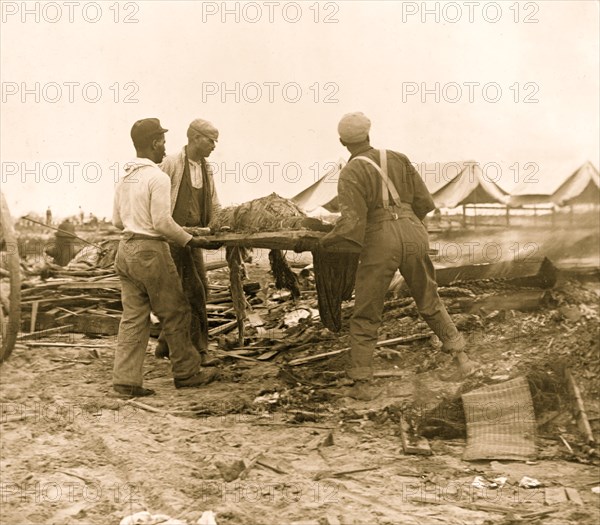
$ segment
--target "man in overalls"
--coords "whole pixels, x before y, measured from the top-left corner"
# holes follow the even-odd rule
[[[464,351],[465,342],[446,310],[438,295],[434,269],[428,254],[428,235],[422,220],[435,207],[432,197],[421,178],[405,155],[389,150],[376,150],[369,143],[370,120],[363,113],[349,113],[342,118],[338,126],[340,141],[351,153],[350,160],[340,173],[338,185],[338,196],[341,215],[333,230],[321,240],[321,249],[345,251],[352,247],[361,249],[355,288],[355,304],[350,324],[351,348],[347,375],[354,380],[354,397],[369,398],[367,385],[373,376],[372,360],[382,316],[385,296],[395,272],[399,269],[409,288],[421,315],[443,344],[443,350],[453,355],[460,378],[468,375],[475,367]]]

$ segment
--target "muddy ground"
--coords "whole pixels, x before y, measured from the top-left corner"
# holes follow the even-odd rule
[[[430,339],[378,350],[375,365],[378,371],[394,371],[400,375],[375,379],[380,395],[370,403],[347,398],[347,388],[339,379],[343,355],[297,367],[284,366],[289,359],[347,347],[347,324],[335,337],[322,329],[318,320],[309,320],[301,328],[319,335],[311,344],[285,351],[266,362],[226,358],[220,366],[221,380],[200,389],[174,390],[168,360],[157,360],[153,354],[155,339],[151,340],[145,362],[145,385],[158,391],[156,396],[140,399],[142,406],[112,397],[110,385],[115,337],[89,338],[77,333],[51,337],[46,341],[70,343],[69,347],[29,347],[21,342],[1,369],[1,522],[6,524],[117,525],[124,516],[143,510],[195,523],[206,509],[215,512],[217,524],[507,524],[511,523],[596,524],[600,518],[600,496],[591,490],[599,484],[597,459],[587,456],[567,404],[551,407],[558,415],[537,432],[538,457],[534,462],[462,461],[465,437],[435,437],[429,440],[433,456],[404,455],[397,420],[388,416],[406,405],[431,408],[465,388],[465,384],[441,381],[438,373],[448,365],[448,359]],[[553,374],[570,365],[583,391],[593,429],[598,431],[598,272],[576,279],[573,272],[564,272],[551,294],[551,301],[534,312],[507,311],[467,314],[457,307],[452,292],[443,298],[468,340],[470,351],[483,365],[479,380],[497,382],[535,371]],[[411,310],[387,306],[380,339],[422,332],[425,326]],[[571,501],[548,505],[544,488],[525,489],[517,485],[524,475],[535,478],[545,486],[576,488],[584,505]],[[268,283],[270,279],[264,253],[248,266],[250,280]],[[476,476],[509,478],[502,489],[476,488],[471,485]],[[256,310],[269,319],[269,307],[281,306],[278,316],[298,306],[291,302],[257,305]],[[211,272],[211,282],[227,282],[226,269]],[[315,294],[308,289],[299,304],[314,307]],[[250,466],[242,475],[229,482],[241,469],[240,459]],[[550,514],[518,520],[520,516],[545,511]],[[473,294],[489,292],[481,285],[472,287]],[[573,447],[569,453],[559,434]]]

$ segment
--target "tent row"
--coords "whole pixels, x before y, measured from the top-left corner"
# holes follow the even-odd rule
[[[471,161],[438,164],[424,164],[416,167],[432,195],[437,208],[453,208],[470,205],[496,204],[514,208],[527,206],[552,205],[561,207],[578,204],[600,204],[600,181],[599,172],[591,162],[586,162],[555,187],[549,186],[545,179],[533,184],[524,181],[509,193],[493,181],[494,177],[484,174],[479,164]],[[337,201],[337,181],[345,162],[341,160],[325,176],[292,198],[299,207],[308,212],[321,207],[330,212],[339,212]]]

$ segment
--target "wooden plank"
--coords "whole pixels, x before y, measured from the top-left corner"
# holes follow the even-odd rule
[[[432,335],[432,331],[427,333],[416,334],[412,335],[399,337],[381,341],[376,343],[376,347],[380,347],[393,345],[420,340],[428,338]],[[323,359],[349,351],[349,347],[340,349],[324,353],[302,358],[295,359],[288,362],[287,364],[291,366],[295,366]]]
[[[477,313],[482,308],[488,311],[497,310],[515,310],[527,312],[537,310],[548,303],[550,296],[548,292],[543,290],[516,290],[508,294],[496,294],[480,299],[464,301],[465,304],[470,303],[469,313]]]
[[[118,332],[120,321],[119,319],[108,314],[93,313],[83,314],[74,318],[72,322],[75,323],[75,331],[86,334],[103,335],[116,335]]]
[[[74,325],[65,325],[59,327],[43,330],[37,332],[33,332],[19,336],[19,339],[22,340],[39,337],[45,335],[54,334],[65,330],[72,329]]]
[[[97,302],[99,298],[94,298],[87,295],[80,295],[76,296],[63,296],[44,299],[39,299],[28,301],[23,301],[22,304],[23,305],[33,304],[37,302],[39,305],[68,303],[76,301],[92,301]]]
[[[403,377],[407,374],[406,373],[405,371],[395,370],[391,370],[387,371],[375,371],[373,375],[375,377]]]
[[[545,494],[545,501],[547,505],[554,505],[563,503],[567,502],[567,496],[564,487],[546,487],[544,492]]]
[[[220,326],[209,330],[208,332],[209,336],[219,335],[220,334],[225,333],[232,330],[233,329],[237,326],[237,320],[232,320],[234,321],[227,322]]]
[[[478,264],[446,268],[436,268],[436,280],[439,286],[446,286],[461,282],[475,281],[485,279],[501,279],[519,286],[550,288],[556,283],[557,271],[552,262],[545,258],[532,258],[526,261],[505,261],[496,263]]]
[[[402,446],[405,454],[428,455],[432,455],[432,451],[426,438],[413,435],[409,425],[405,418],[401,416],[400,427]]]
[[[296,366],[327,358],[333,356],[346,352],[350,350],[349,348],[340,349],[324,353],[302,358],[295,359],[288,362],[288,365],[292,366]]]
[[[570,502],[571,501],[577,505],[584,505],[584,504],[581,498],[577,489],[570,487],[565,487],[565,491]]]
[[[259,327],[264,326],[265,322],[264,321],[258,312],[254,311],[250,312],[247,312],[246,317],[251,327]]]
[[[205,237],[210,241],[222,243],[226,246],[239,246],[268,249],[293,250],[298,240],[303,239],[312,239],[316,242],[326,233],[310,230],[291,230],[287,231],[266,232],[248,233],[219,233]]]
[[[34,333],[37,319],[37,315],[39,306],[39,301],[35,301],[32,305],[30,324],[30,333]]]
[[[588,444],[593,445],[595,444],[595,440],[587,415],[582,395],[570,369],[566,369],[565,374],[571,393],[574,399],[574,411],[577,421],[578,427],[584,436]]]
[[[114,280],[116,281],[102,281],[92,282],[78,281],[66,283],[61,284],[58,288],[60,290],[75,289],[79,290],[88,289],[108,289],[112,291],[117,291],[121,289],[121,285],[120,281]]]
[[[55,319],[56,321],[61,320],[67,317],[72,316],[76,316],[82,313],[95,308],[98,305],[95,303],[91,305],[86,307],[80,308],[74,311],[70,311],[64,308],[58,307],[59,309],[67,311],[69,313],[56,317]]]
[[[55,347],[78,348],[113,348],[116,344],[82,344],[75,342],[71,343],[45,342],[26,342],[25,345],[29,347]]]

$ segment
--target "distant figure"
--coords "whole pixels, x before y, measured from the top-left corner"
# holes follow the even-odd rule
[[[46,223],[47,225],[51,225],[52,223],[52,212],[50,207],[49,205],[46,211]]]
[[[66,266],[74,257],[79,250],[80,246],[76,238],[71,235],[75,233],[75,229],[74,226],[68,218],[59,224],[59,231],[56,232],[54,244],[46,249],[45,253],[54,258],[54,263],[61,266]]]
[[[83,225],[84,223],[84,213],[81,206],[79,206],[79,214],[80,224]]]
[[[92,213],[91,212],[89,213],[88,224],[89,224],[94,227],[98,225],[98,220],[96,216]]]

